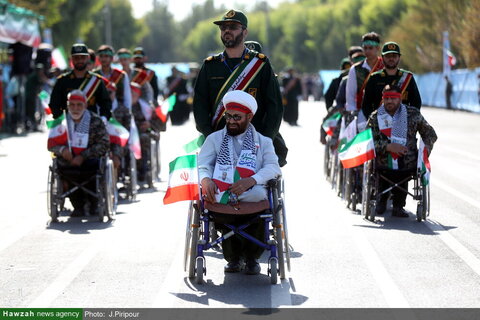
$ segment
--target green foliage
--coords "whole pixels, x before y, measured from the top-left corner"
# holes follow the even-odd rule
[[[132,16],[132,10],[130,2],[127,0],[109,0],[111,27],[112,46],[117,50],[122,47],[132,48],[137,45],[146,31],[142,26],[139,21]],[[106,15],[104,7],[99,10],[92,15],[92,20],[97,22],[94,27],[86,35],[85,40],[89,47],[95,50],[102,44],[107,43],[106,34]]]
[[[59,7],[68,0],[10,0],[9,2],[17,6],[29,9],[36,13],[45,17],[45,27],[50,27],[54,24],[60,21],[62,18]]]

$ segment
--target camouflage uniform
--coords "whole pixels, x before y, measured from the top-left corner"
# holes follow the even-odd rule
[[[399,182],[408,176],[411,172],[416,170],[418,153],[416,133],[419,133],[426,146],[429,154],[432,150],[434,144],[437,139],[437,136],[434,130],[424,118],[418,109],[414,107],[407,106],[407,123],[408,127],[407,136],[407,145],[408,151],[405,156],[398,158],[399,170],[384,169],[388,166],[387,153],[386,149],[390,141],[387,136],[380,132],[378,124],[377,115],[378,111],[376,110],[372,113],[367,123],[367,128],[371,128],[375,145],[377,167],[382,174],[394,182]],[[395,187],[392,191],[392,199],[394,207],[405,207],[406,193]],[[385,190],[388,184],[380,178],[380,190]],[[388,193],[384,193],[379,201],[387,202]],[[404,189],[408,189],[408,181],[399,185]]]
[[[54,153],[58,158],[58,162],[59,170],[72,181],[79,183],[84,181],[91,177],[95,173],[98,168],[99,163],[99,159],[107,153],[109,149],[109,137],[104,124],[101,118],[92,112],[86,110],[85,112],[91,112],[91,118],[89,132],[88,147],[80,153],[84,160],[81,166],[77,167],[70,166],[70,163],[61,157],[61,149],[65,146],[56,146],[49,149],[49,151]],[[75,209],[81,209],[85,203],[85,198],[89,198],[91,205],[91,211],[95,210],[97,201],[94,197],[89,196],[81,190],[77,190],[69,196],[72,204]],[[94,192],[95,192],[95,181],[91,181],[84,186]]]

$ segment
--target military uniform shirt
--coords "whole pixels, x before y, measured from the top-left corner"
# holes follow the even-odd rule
[[[212,120],[216,106],[214,106],[215,101],[218,94],[223,85],[236,67],[242,62],[242,58],[228,58],[226,52],[207,58],[203,64],[197,78],[194,91],[194,96],[193,109],[197,130],[206,136],[217,130],[222,129],[225,125],[225,121],[222,119],[217,129],[212,126]],[[269,60],[262,54],[246,49],[243,59],[250,60],[256,56],[267,61],[256,77],[244,91],[252,95],[256,100],[258,105],[258,109],[252,121],[252,123],[258,132],[273,139],[278,133],[283,114],[283,108],[278,81],[274,74]]]
[[[79,88],[86,78],[76,78],[72,70],[59,76],[52,91],[50,102],[49,104],[54,118],[58,118],[64,110],[67,110],[67,97],[68,93]],[[95,92],[88,101],[88,110],[103,116],[108,120],[111,116],[112,102],[104,83],[100,76],[88,71],[86,75],[87,81],[92,77],[99,77],[101,80]]]
[[[366,85],[362,105],[362,110],[367,119],[371,113],[381,105],[382,97],[382,91],[387,84],[396,84],[405,72],[410,72],[405,70],[399,69],[395,75],[391,76],[386,73],[385,69],[384,69],[371,75],[371,76]],[[412,75],[411,79],[402,96],[402,103],[420,109],[422,104],[421,98],[414,78]]]

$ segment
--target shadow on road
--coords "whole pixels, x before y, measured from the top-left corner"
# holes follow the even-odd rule
[[[56,230],[62,232],[67,232],[71,234],[80,234],[78,235],[89,234],[93,230],[102,230],[107,229],[113,227],[114,221],[102,222],[98,221],[98,217],[92,216],[93,217],[73,218],[69,217],[65,218],[63,217],[59,219],[59,222],[49,223],[46,229],[51,230]]]

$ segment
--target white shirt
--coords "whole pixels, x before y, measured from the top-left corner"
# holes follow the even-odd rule
[[[358,87],[356,75],[355,68],[356,67],[352,66],[349,71],[348,76],[346,87],[346,110],[349,111],[356,111],[357,109],[357,89]],[[366,59],[362,62],[362,67],[366,69],[370,72],[371,68],[368,64]]]
[[[257,202],[266,199],[267,192],[264,186],[268,181],[281,175],[281,171],[278,162],[278,158],[275,153],[272,140],[264,136],[257,132],[257,137],[253,138],[259,141],[259,148],[257,152],[256,163],[256,173],[251,176],[257,183],[253,188],[239,196],[239,201]],[[200,182],[205,178],[212,178],[215,166],[217,155],[219,153],[225,130],[219,130],[209,135],[205,141],[198,156],[198,169]],[[245,134],[244,133],[233,138],[233,142],[236,154],[240,155],[242,145]]]

